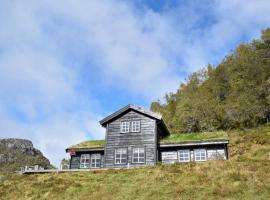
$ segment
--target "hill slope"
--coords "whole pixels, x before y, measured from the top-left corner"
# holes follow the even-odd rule
[[[171,93],[166,95],[166,101],[163,105],[159,102],[152,102],[151,109],[161,113],[171,133],[223,130],[246,127],[250,128],[255,127],[270,121],[270,28],[262,32],[262,36],[260,40],[255,40],[246,44],[242,44],[235,50],[227,56],[216,66],[209,65],[206,69],[201,70],[192,74],[188,77],[186,82],[181,85],[176,93]]]
[[[10,138],[8,139],[0,139],[0,172],[4,173],[11,172],[18,170],[23,166],[28,166],[36,164],[38,164],[49,167],[51,166],[49,160],[45,157],[43,155],[38,149],[34,148],[34,147],[31,141],[23,139],[18,139]]]
[[[196,163],[178,164],[167,166],[159,165],[152,167],[140,169],[120,170],[111,170],[91,173],[87,172],[83,173],[75,173],[53,174],[14,176],[2,178],[0,185],[0,195],[1,199],[66,199],[70,200],[75,199],[97,199],[101,200],[128,199],[132,200],[139,199],[155,200],[196,199],[270,199],[270,125],[257,128],[240,131],[229,131],[228,134],[230,139],[229,154],[229,161],[214,161],[202,163]]]

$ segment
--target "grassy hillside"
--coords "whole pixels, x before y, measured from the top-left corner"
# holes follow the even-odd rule
[[[203,69],[193,73],[187,77],[186,81],[182,83],[176,92],[166,94],[164,103],[157,101],[152,103],[150,110],[161,113],[163,118],[171,133],[186,132],[196,132],[224,130],[247,127],[257,127],[270,121],[270,27],[262,32],[261,39],[255,40],[249,43],[240,44],[235,50],[231,52],[217,65],[209,65]]]
[[[4,200],[7,199],[76,199],[96,199],[101,200],[128,199],[132,200],[139,199],[155,200],[194,199],[270,199],[270,126],[263,126],[259,128],[240,131],[229,131],[228,134],[230,139],[229,154],[229,161],[215,161],[200,163],[177,164],[168,166],[159,165],[152,167],[140,169],[120,170],[114,170],[95,172],[53,174],[33,175],[2,177],[0,184],[0,198]]]

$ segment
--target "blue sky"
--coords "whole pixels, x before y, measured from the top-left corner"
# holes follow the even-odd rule
[[[74,0],[46,1],[3,1],[0,4],[0,133],[1,138],[13,137],[30,139],[56,166],[65,155],[64,149],[70,145],[89,139],[99,139],[104,137],[105,130],[99,126],[98,121],[112,112],[129,103],[136,104],[149,109],[151,102],[158,99],[162,101],[165,93],[175,91],[189,74],[209,64],[218,64],[222,58],[241,43],[250,41],[255,38],[259,38],[261,30],[270,26],[270,0],[248,0],[200,1],[196,0],[184,1],[139,0],[129,1]]]

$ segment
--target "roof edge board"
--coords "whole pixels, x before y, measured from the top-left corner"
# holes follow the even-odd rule
[[[109,121],[128,110],[131,109],[138,112],[154,118],[160,120],[162,119],[161,115],[157,113],[155,113],[151,111],[146,110],[141,107],[130,104],[128,104],[128,105],[111,114],[98,122],[103,126]]]

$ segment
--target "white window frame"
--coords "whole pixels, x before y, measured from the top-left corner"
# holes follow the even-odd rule
[[[118,165],[123,165],[127,164],[128,155],[128,151],[127,148],[118,148],[116,149],[115,150],[115,164]],[[117,157],[118,153],[120,155],[118,159]],[[119,162],[116,161],[119,160]],[[125,160],[125,162],[122,161]]]
[[[80,167],[81,169],[85,169],[90,168],[90,161],[91,163],[90,158],[90,154],[81,154],[80,159]],[[88,159],[88,163],[87,161]]]
[[[131,132],[140,132],[141,126],[141,121],[139,120],[135,120],[137,121],[132,121],[131,124]]]
[[[139,163],[137,164],[145,163],[145,147],[133,147],[132,150],[132,163]],[[141,155],[139,154],[143,154],[143,156]],[[143,159],[143,161],[139,161],[141,160]],[[137,159],[137,161],[134,160]]]
[[[120,130],[121,128],[121,133],[128,133],[129,131],[130,126],[129,128],[130,125],[130,122],[128,121],[122,121],[121,123],[121,127]]]
[[[91,168],[100,168],[101,166],[101,154],[92,154],[91,157],[91,166],[90,164]]]
[[[206,161],[207,159],[207,154],[206,149],[194,149],[194,160],[197,161]],[[197,157],[197,152],[199,154]],[[201,158],[205,157],[204,158],[204,159]],[[204,157],[203,155],[204,152]],[[199,160],[198,158],[199,156]]]
[[[179,150],[178,153],[178,158],[179,162],[190,162],[191,158],[190,160],[190,150],[188,149],[181,149],[183,150]]]

